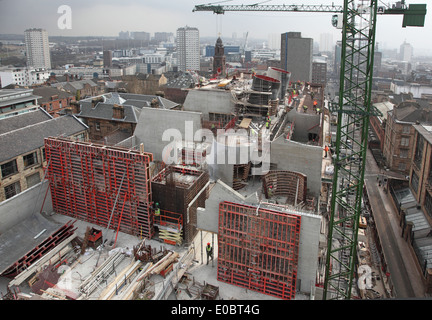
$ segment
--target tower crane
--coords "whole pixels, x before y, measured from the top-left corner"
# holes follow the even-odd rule
[[[423,27],[426,13],[426,4],[411,4],[407,6],[404,1],[398,1],[391,7],[378,6],[378,0],[343,0],[343,6],[329,5],[224,5],[211,4],[195,6],[194,11],[210,11],[216,14],[223,14],[228,11],[303,12],[325,12],[332,13],[332,25],[341,29],[342,35],[341,66],[340,70],[339,97],[337,102],[330,105],[330,112],[337,113],[336,152],[332,189],[327,249],[323,299],[350,299],[353,285],[359,220],[362,207],[362,197],[363,193],[369,123],[370,116],[379,114],[371,105],[371,96],[377,15],[386,14],[392,14],[403,15],[402,27],[412,26]],[[341,151],[351,149],[350,155]]]

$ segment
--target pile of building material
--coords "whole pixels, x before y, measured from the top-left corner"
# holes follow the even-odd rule
[[[147,290],[148,279],[154,275],[161,275],[164,277],[171,271],[179,256],[177,252],[170,251],[165,249],[159,251],[152,249],[150,245],[145,245],[144,240],[139,246],[135,246],[133,250],[134,260],[125,268],[116,277],[102,292],[99,297],[99,300],[130,300],[135,299],[144,293],[145,296],[149,297]],[[102,271],[97,272],[93,279],[97,279],[97,274],[105,270],[109,269],[109,263],[100,268]],[[82,284],[86,287],[92,282],[86,281]]]
[[[83,294],[79,297],[82,299],[89,296],[99,287],[101,283],[107,279],[109,275],[115,271],[115,267],[121,263],[125,259],[125,255],[121,251],[117,251],[117,252],[113,254],[106,260],[87,278],[83,282],[80,287],[80,292]]]
[[[99,298],[99,300],[112,300],[110,299],[122,300],[121,298],[129,292],[129,288],[132,283],[136,280],[136,274],[142,266],[142,261],[133,261],[129,266],[122,270],[121,274],[118,274],[116,278],[104,289]]]
[[[176,287],[176,294],[178,299],[183,300],[216,300],[219,296],[219,287],[209,284],[209,283],[197,281],[191,274],[185,273],[181,278],[179,282]]]
[[[57,263],[61,264],[65,259],[67,257],[74,255],[73,247],[71,244],[72,241],[76,239],[76,234],[73,234],[59,244],[32,264],[24,271],[18,275],[9,283],[9,287],[22,285],[21,284],[32,276],[36,274],[36,276],[42,271],[46,269],[49,266],[51,266]],[[35,283],[36,278],[33,277],[28,284],[31,286]]]

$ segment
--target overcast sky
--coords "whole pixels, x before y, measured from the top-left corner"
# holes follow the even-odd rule
[[[223,15],[216,15],[210,12],[192,12],[195,5],[208,3],[212,1],[180,0],[77,0],[70,1],[62,0],[0,0],[0,33],[23,34],[25,29],[34,27],[46,29],[50,35],[77,36],[118,36],[119,31],[145,31],[154,34],[154,32],[171,32],[175,33],[177,28],[187,26],[197,27],[200,31],[200,36],[216,36],[220,31],[222,38],[231,38],[234,31],[240,39],[248,31],[250,38],[268,39],[269,34],[279,34],[290,31],[301,32],[303,37],[311,37],[318,41],[321,33],[332,33],[334,42],[342,37],[340,31],[331,26],[331,13],[293,13],[289,12],[279,13],[257,12],[227,12]],[[376,40],[382,49],[398,48],[405,41],[413,45],[415,49],[414,54],[422,52],[432,52],[432,3],[428,0],[406,0],[406,4],[421,3],[428,3],[428,11],[424,28],[402,28],[402,16],[395,15],[379,16],[377,29]],[[275,4],[329,4],[342,5],[344,0],[276,0],[265,2],[265,0],[234,0],[220,4],[247,4],[260,3],[264,5]],[[71,9],[72,29],[60,29],[57,24],[61,16],[57,9],[62,5],[68,5]],[[379,0],[379,4],[388,4],[390,0]]]

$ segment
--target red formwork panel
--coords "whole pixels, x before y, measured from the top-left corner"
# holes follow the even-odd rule
[[[150,208],[151,202],[151,186],[149,165],[152,160],[152,154],[131,150],[124,148],[110,147],[98,144],[73,141],[61,138],[45,138],[45,151],[47,162],[47,177],[49,181],[54,212],[68,216],[127,233],[149,238],[153,237],[153,221]]]
[[[32,250],[28,252],[6,269],[1,275],[8,277],[14,277],[24,271],[30,266],[37,261],[54,248],[62,242],[68,238],[73,235],[76,229],[74,226],[74,221],[71,220],[62,226],[39,244],[35,246]]]
[[[289,300],[295,298],[297,273],[301,216],[277,211],[224,201],[219,205],[218,251],[217,276],[218,280],[279,298]]]

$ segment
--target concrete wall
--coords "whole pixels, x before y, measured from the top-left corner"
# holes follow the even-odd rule
[[[141,112],[139,120],[134,133],[135,138],[135,142],[138,146],[143,142],[145,151],[153,153],[154,160],[159,161],[163,160],[166,161],[166,157],[169,156],[166,151],[162,156],[164,149],[175,142],[173,142],[175,139],[168,134],[167,137],[168,141],[163,141],[164,132],[168,132],[167,130],[172,129],[170,132],[177,132],[179,140],[196,141],[201,141],[201,136],[194,134],[201,128],[201,122],[202,114],[197,112],[191,112],[175,110],[170,110],[154,108],[143,108]]]
[[[31,216],[32,213],[37,212],[38,214],[41,209],[43,201],[48,188],[49,190],[49,185],[48,181],[44,181],[20,193],[15,196],[0,203],[0,234],[1,234]],[[43,209],[44,212],[49,213],[53,211],[51,195],[50,191],[48,190]]]
[[[301,213],[301,226],[300,231],[299,254],[297,274],[297,285],[300,291],[304,293],[311,293],[311,287],[315,285],[317,268],[318,266],[319,244],[321,220],[321,216],[303,213]]]
[[[184,110],[189,111],[202,112],[204,120],[209,120],[209,113],[222,113],[231,114],[232,110],[234,110],[234,104],[232,100],[232,96],[231,91],[227,90],[219,89],[221,90],[213,89],[202,89],[198,90],[190,90],[188,94],[184,103]]]
[[[209,197],[205,203],[205,208],[198,208],[197,213],[197,228],[202,230],[209,231],[214,233],[218,233],[219,208],[219,204],[224,201],[234,202],[238,202],[242,203],[246,200],[241,194],[237,192],[225,183],[219,180],[215,184],[211,189]]]
[[[283,170],[299,172],[305,174],[307,177],[307,185],[309,192],[312,196],[319,197],[321,186],[321,173],[323,152],[321,146],[316,146],[308,145],[285,139],[283,136],[281,136],[271,143],[271,153],[270,160],[272,164],[276,164],[277,166],[276,170]]]
[[[288,121],[294,122],[294,130],[292,138],[295,141],[307,143],[308,141],[308,135],[310,132],[314,133],[320,130],[319,128],[320,122],[320,115],[316,114],[316,115],[310,114],[300,113],[293,109],[287,115]]]
[[[412,93],[414,98],[421,98],[422,93],[423,94],[432,94],[432,87],[427,85],[411,84],[401,85],[392,82],[391,85],[390,90],[394,92],[394,94],[398,94],[405,93],[409,92]]]
[[[315,283],[316,273],[318,265],[319,245],[321,221],[321,216],[293,211],[285,211],[288,213],[301,215],[301,221],[299,245],[299,254],[297,274],[297,286],[302,293],[311,293],[311,288]],[[253,205],[257,206],[257,199],[253,195],[247,198],[244,197],[222,182],[218,180],[210,191],[210,195],[205,204],[205,208],[198,208],[197,213],[197,228],[203,230],[218,234],[219,216],[219,204],[224,201],[228,201],[241,204]]]

